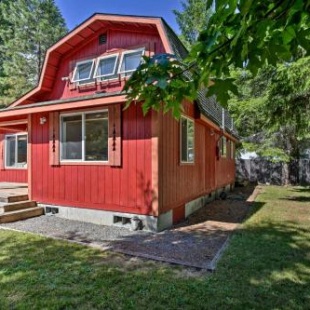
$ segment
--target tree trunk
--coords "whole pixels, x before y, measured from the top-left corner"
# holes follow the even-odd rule
[[[288,186],[286,185],[290,185],[290,179],[289,168],[289,164],[288,162],[284,162],[283,165],[282,172],[283,172],[282,176],[283,175],[282,179],[283,185]]]

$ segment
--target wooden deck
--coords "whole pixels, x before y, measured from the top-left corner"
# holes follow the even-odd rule
[[[0,182],[0,202],[14,202],[24,200],[28,200],[28,184],[26,183],[16,183]]]
[[[43,207],[38,207],[35,201],[30,201],[28,194],[28,185],[24,183],[14,183],[0,182],[0,224],[3,223],[12,222],[26,219],[32,217],[39,216],[45,213]]]

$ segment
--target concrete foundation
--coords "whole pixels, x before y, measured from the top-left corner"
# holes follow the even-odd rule
[[[162,214],[158,217],[118,212],[71,207],[67,206],[61,206],[38,203],[38,205],[45,208],[45,213],[67,219],[88,222],[101,225],[113,226],[112,225],[125,227],[127,228],[132,229],[137,225],[131,225],[132,219],[135,221],[140,220],[141,222],[140,229],[157,232],[167,229],[173,225],[173,210],[169,210],[168,212]],[[220,197],[221,192],[229,192],[233,188],[231,184],[212,192],[207,195],[202,196],[185,204],[185,218],[203,207],[208,203]]]

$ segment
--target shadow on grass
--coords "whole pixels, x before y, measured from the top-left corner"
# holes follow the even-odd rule
[[[286,200],[298,202],[310,202],[310,196],[298,196],[294,197],[287,197],[282,199],[282,200]]]
[[[280,224],[266,223],[255,227],[246,227],[236,233],[216,273],[211,276],[191,279],[176,277],[172,268],[142,262],[131,265],[117,254],[104,253],[91,249],[58,241],[17,233],[0,231],[0,290],[1,308],[6,309],[145,309],[269,309],[275,308],[288,309],[306,309],[310,302],[310,251],[309,230],[304,227],[298,227],[293,223]]]
[[[236,232],[215,273],[210,276],[189,279],[175,275],[174,269],[167,266],[143,262],[131,264],[120,255],[97,251],[89,248],[25,234],[0,230],[0,309],[210,309],[308,309],[310,302],[310,243],[309,222],[301,220],[297,223],[293,221],[282,222],[276,218],[265,216],[262,221],[260,217],[265,208],[264,202],[255,202],[253,206],[247,222]],[[157,243],[159,248],[166,246],[165,241]],[[187,248],[187,252],[195,256],[191,248]],[[214,233],[224,232],[215,228]],[[143,240],[145,244],[152,241]],[[180,241],[175,237],[173,242]],[[188,232],[183,236],[190,236]]]
[[[301,188],[299,187],[295,187],[291,189],[291,191],[301,193],[308,193],[310,196],[310,187],[305,187]]]

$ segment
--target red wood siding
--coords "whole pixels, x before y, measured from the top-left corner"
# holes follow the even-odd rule
[[[23,183],[27,183],[27,176],[28,174],[27,169],[1,169],[0,172],[0,182],[12,182]]]
[[[177,208],[175,218],[176,221],[180,216],[178,211],[181,210],[181,206],[190,201],[203,195],[207,194],[216,189],[234,182],[234,160],[227,158],[216,159],[216,147],[218,136],[208,125],[201,122],[195,122],[195,162],[186,164],[180,163],[180,123],[168,115],[164,115],[161,120],[160,149],[160,190],[161,194],[160,213],[165,212],[171,209]],[[194,106],[188,103],[185,107],[185,114],[194,119]]]
[[[113,92],[121,90],[124,86],[124,82],[115,81],[105,82],[97,85],[93,84],[89,86],[84,86],[80,89],[71,86],[66,81],[62,81],[62,77],[66,77],[72,75],[72,71],[75,63],[82,60],[100,57],[108,51],[114,52],[112,51],[131,49],[141,47],[146,47],[146,56],[150,52],[163,53],[164,49],[158,34],[153,31],[150,33],[144,33],[132,31],[122,31],[112,30],[108,31],[107,44],[98,45],[98,35],[102,33],[102,29],[92,36],[93,39],[87,41],[87,44],[81,44],[80,49],[75,49],[74,53],[70,53],[64,58],[60,62],[53,89],[51,93],[46,100],[63,99],[87,95],[92,94],[97,91],[104,91]]]
[[[40,125],[39,119],[43,116],[48,119],[48,115],[42,114],[35,114],[32,118],[32,179],[32,199],[48,204],[54,204],[87,208],[156,215],[152,210],[153,189],[151,167],[151,115],[143,117],[141,108],[133,104],[129,109],[123,110],[122,115],[122,167],[113,167],[105,165],[70,165],[50,166],[49,161],[49,124]]]
[[[227,157],[222,157],[220,156],[219,160],[216,161],[216,175],[215,184],[216,188],[219,188],[231,183],[234,182],[235,176],[235,160],[230,158],[230,153],[228,139],[226,146],[227,144],[226,151],[227,149],[226,156]],[[220,135],[215,135],[217,140],[220,139]]]
[[[0,182],[10,182],[27,183],[28,172],[27,169],[9,169],[5,168],[5,147],[4,149],[5,141],[5,136],[4,134],[0,134]]]

